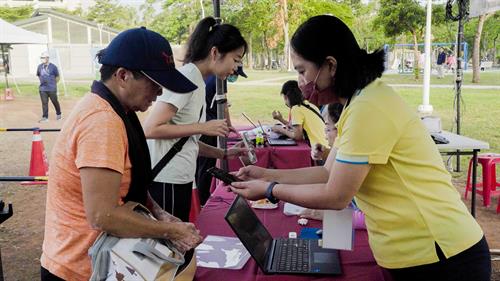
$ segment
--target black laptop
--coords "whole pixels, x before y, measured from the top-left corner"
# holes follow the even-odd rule
[[[296,146],[297,144],[295,140],[291,139],[283,139],[277,138],[279,139],[274,139],[268,138],[267,140],[269,144],[269,145],[274,146]]]
[[[261,269],[266,274],[308,274],[337,275],[342,274],[338,251],[333,249],[323,249],[318,244],[318,240],[310,239],[273,238],[248,204],[244,198],[237,196],[226,214],[225,218],[235,233]]]

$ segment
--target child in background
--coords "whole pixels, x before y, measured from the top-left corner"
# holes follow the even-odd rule
[[[328,141],[328,147],[318,143],[313,148],[312,146],[311,155],[312,159],[317,160],[321,160],[325,161],[329,154],[330,150],[337,136],[337,130],[336,126],[335,126],[339,119],[343,109],[343,105],[339,103],[334,103],[328,105],[327,111],[328,115],[326,119],[325,128],[325,134]]]
[[[284,119],[279,111],[273,111],[273,119],[277,120],[284,124],[286,128],[280,125],[276,125],[271,129],[275,132],[296,140],[305,140],[309,142],[312,148],[319,144],[324,146],[328,145],[322,134],[325,129],[325,124],[318,108],[314,105],[305,100],[298,85],[298,81],[291,80],[284,83],[282,87],[281,94],[287,107],[290,107],[290,114],[288,122]]]

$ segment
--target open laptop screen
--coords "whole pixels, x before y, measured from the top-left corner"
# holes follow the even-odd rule
[[[250,207],[244,198],[237,196],[227,213],[225,217],[226,220],[241,241],[262,269],[265,268],[266,255],[272,244],[273,238],[269,233]]]

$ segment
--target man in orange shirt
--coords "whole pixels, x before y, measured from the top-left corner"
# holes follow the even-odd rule
[[[100,232],[104,231],[118,237],[142,237],[170,239],[179,249],[184,251],[193,248],[201,242],[201,237],[193,224],[182,222],[161,209],[150,197],[147,188],[152,181],[150,157],[142,128],[135,112],[146,111],[162,92],[162,87],[178,93],[191,92],[197,87],[175,69],[171,47],[166,39],[156,33],[141,27],[121,32],[98,56],[101,67],[101,81],[94,81],[90,92],[75,107],[62,128],[52,152],[46,209],[45,233],[41,261],[41,280],[89,280],[91,273],[91,263],[87,252]],[[146,206],[159,221],[153,221],[133,211],[126,202],[137,202]]]

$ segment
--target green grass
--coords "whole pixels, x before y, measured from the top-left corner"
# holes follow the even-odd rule
[[[14,92],[16,96],[32,96],[39,95],[38,84],[29,83],[29,84],[24,83],[18,84],[19,92],[14,84],[8,84]],[[66,83],[66,89],[67,91],[66,96],[77,97],[81,97],[90,90],[90,83],[87,85],[83,83],[76,83],[74,84],[70,83]],[[64,89],[61,83],[58,84],[59,94],[64,97]],[[0,83],[0,88],[2,91],[0,94],[3,94],[3,89],[5,88],[5,83]]]
[[[240,113],[244,112],[255,121],[259,120],[263,123],[275,123],[270,114],[274,110],[280,110],[285,117],[288,111],[280,94],[281,83],[297,75],[293,72],[261,71],[244,70],[249,75],[248,79],[240,77],[236,84],[229,83],[229,99],[232,105],[230,110],[233,123],[244,124],[249,124]],[[490,151],[500,152],[500,90],[462,89],[462,96],[463,102],[461,124],[461,131],[463,135],[488,142],[491,147]],[[430,102],[434,109],[433,114],[441,118],[443,130],[454,130],[454,119],[453,102],[455,93],[452,88],[431,88]],[[396,90],[410,106],[416,110],[422,99],[422,88],[402,88],[396,88]],[[383,80],[388,83],[397,84],[417,84],[422,82],[415,81],[411,75],[384,75]],[[80,83],[67,85],[68,97],[80,97],[90,89],[90,81],[88,85]],[[499,72],[481,73],[481,85],[500,85]],[[28,95],[38,95],[38,87],[34,84],[21,84],[20,87],[22,92],[21,96]],[[453,84],[453,76],[448,76],[444,79],[440,80],[432,77],[431,84]],[[269,79],[277,79],[261,84],[257,83],[248,85],[243,82],[249,82]],[[466,73],[464,83],[470,84],[470,73]],[[462,167],[466,167],[468,157],[462,157]],[[0,90],[4,87],[0,82]]]
[[[500,152],[500,90],[466,89],[462,89],[461,134],[477,139],[488,142],[490,146],[490,151]],[[249,124],[241,115],[243,111],[255,121],[259,120],[263,123],[275,123],[271,116],[273,110],[280,110],[286,117],[288,110],[284,105],[283,99],[279,96],[280,85],[257,86],[253,85],[238,86],[229,84],[229,93],[228,98],[232,105],[230,109],[232,119],[234,123]],[[453,107],[455,92],[452,88],[430,88],[430,102],[434,109],[433,115],[440,116],[443,130],[455,130],[455,115]],[[418,106],[422,103],[422,88],[395,88],[405,101],[416,111]],[[461,157],[462,172],[453,176],[463,178],[465,174],[464,170],[467,166],[469,157]],[[390,76],[383,79],[388,82],[395,80]],[[408,83],[400,79],[396,82],[389,83]],[[288,76],[292,73],[281,73],[282,76]],[[272,78],[280,77],[273,74]],[[271,78],[265,75],[263,79]],[[488,79],[494,80],[491,75]]]
[[[486,141],[490,143],[491,150],[500,151],[500,91],[492,90],[462,89],[462,99],[461,130],[462,134],[478,139]],[[240,115],[243,111],[253,119],[263,122],[273,122],[271,116],[271,112],[276,109],[286,113],[287,109],[284,105],[283,99],[279,94],[280,86],[229,86],[228,98],[233,106],[230,108],[232,118],[244,122],[245,119]],[[430,94],[430,100],[434,110],[433,115],[441,117],[443,129],[450,130],[454,128],[454,121],[455,116],[453,108],[454,93],[453,89],[432,88]],[[422,99],[422,89],[418,88],[396,88],[396,90],[410,106],[416,110]]]
[[[487,72],[480,72],[480,83],[472,83],[472,72],[468,72],[464,73],[463,81],[463,85],[500,85],[500,71],[491,71]],[[413,73],[409,74],[387,74],[382,77],[382,80],[390,84],[423,84],[423,74],[420,75],[420,79],[415,80]],[[431,76],[431,84],[437,84],[441,85],[445,84],[454,85],[455,83],[455,74],[448,74],[442,79],[438,79],[435,74]]]
[[[280,78],[287,79],[284,77],[291,76],[297,77],[297,73],[294,71],[289,72],[285,71],[267,70],[256,70],[244,69],[244,71],[248,76],[248,78],[240,77],[238,78],[238,82],[247,82],[251,81],[267,79]]]

